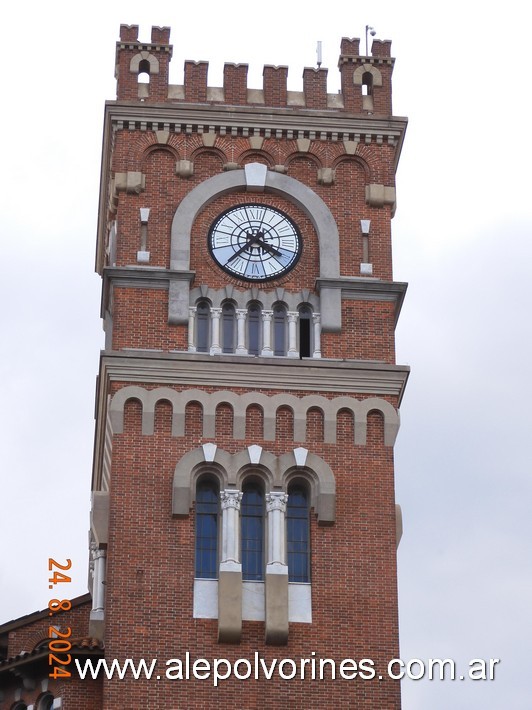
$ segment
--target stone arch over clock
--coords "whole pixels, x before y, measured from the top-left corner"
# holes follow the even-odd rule
[[[171,228],[170,283],[168,320],[170,324],[184,324],[188,322],[189,312],[189,287],[194,275],[190,270],[190,236],[195,218],[204,207],[221,195],[241,191],[249,193],[269,193],[283,197],[297,206],[308,216],[317,234],[319,251],[319,264],[320,294],[321,326],[323,331],[336,332],[341,329],[341,289],[334,287],[334,281],[339,279],[339,233],[333,215],[323,200],[311,189],[294,178],[268,170],[266,166],[258,163],[250,163],[241,170],[230,171],[209,178],[192,190],[180,203],[174,215]]]

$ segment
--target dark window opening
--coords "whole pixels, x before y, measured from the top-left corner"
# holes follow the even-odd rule
[[[198,303],[196,311],[196,339],[197,343],[196,346],[197,352],[209,352],[210,336],[210,311],[209,304],[203,300],[202,302]]]
[[[273,310],[273,316],[274,326],[273,330],[274,340],[274,356],[286,356],[287,324],[287,314],[284,306],[275,306]]]
[[[371,96],[373,93],[373,75],[369,72],[364,72],[362,79],[362,94],[364,95]]]
[[[257,304],[251,304],[248,309],[248,316],[247,320],[248,328],[248,353],[251,355],[260,355],[261,331],[261,307]]]
[[[299,346],[300,358],[312,356],[311,347],[311,319],[312,315],[309,307],[303,306],[299,312]]]
[[[235,349],[236,319],[236,314],[234,306],[231,304],[224,304],[222,310],[222,353],[233,353]]]
[[[150,64],[148,60],[145,59],[140,62],[139,66],[138,77],[138,83],[142,83],[149,84],[150,82]]]

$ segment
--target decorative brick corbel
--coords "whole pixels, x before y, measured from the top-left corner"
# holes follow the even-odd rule
[[[376,207],[382,207],[385,205],[392,205],[395,209],[396,197],[396,191],[394,187],[381,185],[382,184],[368,184],[365,189],[365,193],[366,202],[369,206]]]
[[[317,179],[319,184],[326,185],[333,185],[335,178],[335,173],[334,169],[330,168],[319,168],[318,171],[318,175]]]
[[[115,173],[114,180],[114,185],[115,191],[124,191],[131,194],[139,194],[145,190],[145,185],[146,177],[143,173],[135,171],[129,171],[124,173]]]
[[[194,172],[194,166],[192,161],[188,160],[179,160],[176,164],[176,174],[183,178],[188,178],[192,176]]]

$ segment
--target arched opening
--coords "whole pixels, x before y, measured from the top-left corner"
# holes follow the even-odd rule
[[[289,488],[286,518],[287,522],[287,555],[289,578],[289,582],[310,583],[310,536],[309,513],[309,497],[307,487],[301,483],[294,483]]]
[[[362,95],[367,96],[372,96],[373,92],[373,75],[369,72],[365,71],[362,77]]]
[[[42,696],[39,699],[36,706],[36,710],[52,710],[54,702],[54,696],[50,693],[47,692]]]
[[[236,314],[234,305],[230,303],[224,303],[222,309],[222,353],[232,353],[235,351],[236,343]]]
[[[248,353],[251,355],[259,355],[262,347],[261,342],[261,308],[259,304],[253,301],[248,307],[247,319],[248,337]]]
[[[273,348],[275,356],[285,356],[287,349],[287,311],[285,306],[281,304],[276,304],[273,309]]]
[[[304,305],[299,308],[299,348],[300,358],[308,357],[312,357],[312,312],[309,306]]]
[[[210,342],[210,307],[208,301],[201,301],[197,304],[196,313],[196,348],[197,352],[209,352]]]
[[[146,84],[150,84],[150,64],[148,60],[144,59],[139,63],[138,78],[138,83]]]
[[[252,581],[262,580],[264,576],[264,497],[263,492],[259,484],[254,482],[244,484],[241,506],[241,522],[242,576],[243,580]]]
[[[203,478],[197,483],[196,494],[196,505],[195,556],[195,577],[205,579],[216,579],[218,575],[218,535],[219,513],[219,487],[216,481],[209,478]]]

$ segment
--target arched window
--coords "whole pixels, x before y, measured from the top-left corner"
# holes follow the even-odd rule
[[[299,308],[299,349],[300,357],[312,357],[312,327],[311,329],[312,321],[312,312],[309,306],[304,305]]]
[[[12,710],[27,710],[27,704],[21,701],[12,706]]]
[[[286,309],[283,305],[279,304],[273,307],[273,332],[274,356],[285,356],[287,348],[286,344],[287,338],[287,314]]]
[[[262,580],[264,576],[264,497],[261,489],[256,482],[244,485],[241,506],[241,518],[242,576],[243,580]]]
[[[219,488],[216,482],[209,479],[203,479],[197,483],[196,496],[195,566],[195,578],[217,579],[218,574],[218,529],[219,507]]]
[[[138,78],[138,83],[150,84],[150,64],[148,60],[144,59],[139,63]]]
[[[197,352],[208,352],[210,344],[210,307],[207,301],[201,301],[197,304],[196,313],[196,348]]]
[[[236,331],[236,314],[234,305],[230,303],[225,303],[222,308],[222,353],[233,353],[235,349]]]
[[[286,518],[287,518],[287,550],[289,581],[294,582],[306,583],[310,582],[310,543],[308,491],[302,484],[294,484],[289,488]]]
[[[371,96],[373,93],[373,75],[369,72],[364,72],[362,79],[362,94],[366,96]]]
[[[247,320],[248,332],[248,353],[251,355],[259,355],[261,351],[261,309],[258,303],[251,303],[248,308]]]
[[[36,710],[52,710],[54,702],[54,696],[48,692],[39,698],[36,708]]]

